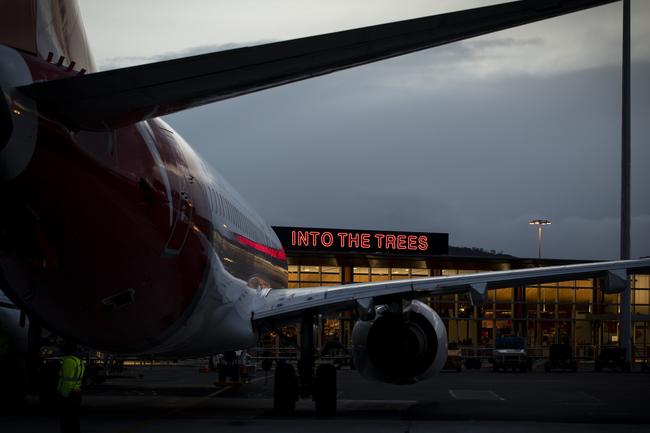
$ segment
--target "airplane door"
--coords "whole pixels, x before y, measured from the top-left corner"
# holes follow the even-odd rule
[[[164,253],[168,255],[179,255],[186,241],[192,224],[193,212],[193,206],[190,194],[190,183],[192,178],[188,173],[183,176],[179,176],[180,181],[179,196],[176,200],[178,204],[174,206],[175,210],[175,217],[169,238],[165,247]]]
[[[150,150],[163,169],[165,179],[168,189],[168,198],[171,202],[172,216],[170,226],[170,233],[164,248],[164,255],[178,256],[187,240],[192,224],[194,209],[191,195],[194,179],[189,170],[185,157],[173,131],[166,128],[154,121],[141,122],[143,136],[150,136]]]

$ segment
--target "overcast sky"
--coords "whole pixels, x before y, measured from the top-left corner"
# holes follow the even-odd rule
[[[166,116],[166,120],[273,225],[283,225],[449,232],[451,245],[482,247],[525,257],[536,256],[536,231],[527,224],[531,218],[548,218],[554,223],[544,230],[544,257],[615,260],[619,247],[620,181],[620,111],[621,4],[615,4],[454,44]],[[347,0],[117,1],[79,0],[96,63],[104,70],[158,60],[405,19],[494,3],[499,1]],[[632,257],[650,255],[650,1],[633,0]]]

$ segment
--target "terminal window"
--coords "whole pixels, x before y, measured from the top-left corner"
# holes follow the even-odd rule
[[[338,285],[342,284],[342,276],[341,267],[331,266],[305,266],[289,265],[288,270],[288,288],[297,288],[314,287]]]

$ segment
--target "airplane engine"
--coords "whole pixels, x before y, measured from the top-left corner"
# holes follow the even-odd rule
[[[414,300],[401,312],[392,312],[385,306],[376,307],[376,316],[374,320],[359,321],[355,324],[352,336],[354,362],[361,376],[378,381],[395,384],[407,384],[429,378],[443,368],[447,357],[447,334],[445,326],[437,313],[424,303]]]
[[[4,45],[0,45],[0,180],[8,180],[16,177],[27,167],[34,152],[38,125],[35,102],[18,91],[17,87],[33,83],[31,73],[25,61],[17,51]]]
[[[9,140],[12,134],[13,127],[13,123],[9,106],[9,102],[6,97],[0,86],[0,151],[5,147]]]

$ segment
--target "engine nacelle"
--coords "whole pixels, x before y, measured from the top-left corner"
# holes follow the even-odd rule
[[[28,165],[34,152],[37,137],[38,121],[35,102],[21,93],[17,88],[32,83],[32,75],[25,61],[17,51],[9,47],[0,44],[0,181],[12,179],[19,175]]]
[[[443,322],[435,311],[421,301],[413,300],[401,313],[391,312],[386,308],[378,307],[376,319],[369,321],[359,321],[355,324],[352,336],[354,362],[361,375],[367,378],[383,382],[397,384],[406,384],[429,378],[443,368],[447,358],[447,332]]]
[[[12,135],[13,129],[13,122],[9,105],[9,100],[5,95],[0,85],[0,151],[2,151],[9,141]]]

